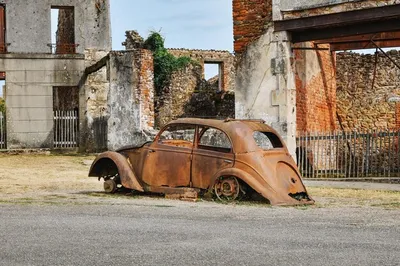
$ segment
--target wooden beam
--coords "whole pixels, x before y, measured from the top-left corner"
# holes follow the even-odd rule
[[[353,50],[364,49],[374,49],[377,47],[370,41],[361,41],[359,42],[339,43],[334,43],[330,45],[331,52],[332,51]],[[398,40],[379,41],[375,41],[375,42],[378,46],[383,48],[394,47],[400,47],[400,39]]]
[[[396,40],[400,40],[400,31],[397,31],[393,32],[385,32],[369,34],[356,35],[352,36],[335,38],[325,39],[313,41],[317,44],[326,44],[345,43],[358,42],[374,40],[377,41]]]
[[[326,28],[321,28],[310,30],[298,31],[292,32],[292,42],[296,43],[297,42],[313,41],[326,39],[347,37],[357,35],[369,34],[385,32],[400,31],[400,19],[398,18],[392,19],[366,22],[362,23],[345,25],[341,26]]]
[[[314,28],[329,27],[342,25],[346,24],[361,23],[361,22],[385,19],[396,17],[400,17],[400,4],[396,4],[382,7],[358,10],[324,15],[313,16],[302,18],[278,21],[274,21],[274,27],[275,31],[296,31]]]

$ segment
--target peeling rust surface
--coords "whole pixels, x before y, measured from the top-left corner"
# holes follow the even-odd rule
[[[253,192],[267,199],[272,205],[287,205],[310,204],[314,203],[308,194],[295,163],[277,132],[261,121],[241,120],[217,120],[192,118],[174,120],[165,126],[158,134],[153,142],[147,143],[140,147],[133,147],[121,149],[116,152],[106,152],[99,155],[94,162],[90,170],[89,176],[95,176],[108,180],[110,176],[119,176],[121,186],[131,189],[164,194],[170,197],[193,198],[200,194],[212,191],[217,198],[223,200],[234,200]]]

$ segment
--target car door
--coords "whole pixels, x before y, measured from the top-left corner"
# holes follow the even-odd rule
[[[160,187],[162,186],[171,187],[187,187],[190,185],[191,165],[191,158],[194,141],[195,125],[173,124],[164,129],[149,147],[149,151],[145,159],[143,174],[143,180],[147,185]]]
[[[225,133],[218,129],[209,127],[200,126],[198,130],[198,139],[197,144],[193,151],[192,170],[192,183],[193,187],[202,188],[208,188],[212,181],[212,177],[220,170],[225,168],[232,167],[234,163],[234,154],[232,148],[231,142]]]

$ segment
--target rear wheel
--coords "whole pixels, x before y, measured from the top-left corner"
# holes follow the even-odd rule
[[[223,177],[225,176],[218,178],[214,186],[214,192],[217,198],[222,201],[233,201],[237,199],[239,195],[241,190],[240,185],[236,177],[232,176]]]

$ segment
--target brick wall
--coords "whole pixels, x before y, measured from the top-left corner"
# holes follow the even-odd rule
[[[336,90],[335,67],[334,58],[329,51],[294,50],[294,54],[296,62],[296,70],[295,74],[296,82],[297,132],[302,132],[319,131],[326,132],[336,130]],[[305,46],[312,47],[313,43],[309,43]]]
[[[272,21],[272,0],[233,0],[233,23],[234,45],[234,49],[235,53],[239,54],[243,52],[249,43],[250,43],[261,36],[265,32],[267,24]]]
[[[347,53],[337,53],[337,110],[343,127],[348,130],[359,129],[364,129],[368,130],[375,129],[393,129],[399,126],[399,108],[396,104],[389,99],[393,98],[398,98],[400,95],[400,70],[387,58],[382,53],[378,53],[375,79],[374,81],[375,61],[375,54],[362,54],[345,52]],[[400,51],[393,50],[386,53],[396,62],[400,62]]]
[[[140,101],[141,122],[142,128],[147,129],[154,127],[154,71],[153,56],[151,51],[144,49],[140,49],[140,56],[138,60],[139,70],[140,71],[138,89],[138,97]]]

